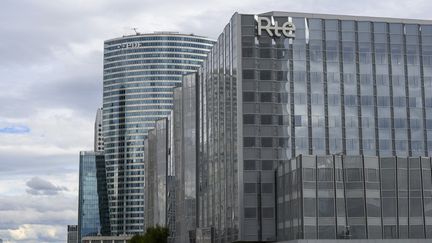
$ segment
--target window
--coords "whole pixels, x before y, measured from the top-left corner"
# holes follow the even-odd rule
[[[260,72],[260,80],[269,80],[273,79],[271,77],[271,70],[263,70],[261,71]]]
[[[243,124],[255,124],[255,115],[243,115]]]
[[[382,213],[383,217],[395,217],[397,216],[396,209],[396,198],[384,198],[386,197],[382,198],[382,205],[383,205],[382,209]]]
[[[367,209],[368,217],[379,217],[381,216],[380,205],[380,199],[378,198],[367,198]]]
[[[294,122],[296,127],[301,127],[302,125],[302,116],[300,115],[295,115],[294,118]]]
[[[273,193],[273,183],[263,183],[261,184],[262,188],[262,193]]]
[[[272,123],[272,115],[261,115],[261,124],[264,125],[271,125]]]
[[[363,198],[347,198],[347,209],[348,217],[364,217],[364,203]]]
[[[346,173],[347,181],[350,182],[357,182],[362,181],[362,170],[359,168],[348,168],[346,169]]]
[[[287,138],[279,138],[278,140],[279,144],[278,142],[278,147],[289,147],[289,139]]]
[[[331,168],[319,168],[318,171],[318,181],[333,181],[333,169]]]
[[[263,207],[262,210],[262,217],[265,218],[274,218],[274,211],[272,207]]]
[[[245,218],[256,218],[257,214],[256,212],[256,208],[245,208],[244,210],[244,214]]]
[[[244,193],[256,193],[256,183],[244,183]]]
[[[334,199],[332,198],[319,198],[318,201],[318,213],[319,217],[333,217],[334,215]]]
[[[307,217],[315,217],[316,215],[315,210],[316,212],[315,198],[304,198],[304,216]]]
[[[382,238],[387,239],[391,239],[399,237],[397,235],[397,229],[396,225],[384,225],[384,237]]]
[[[255,145],[255,137],[244,137],[243,142],[244,147],[254,147]]]
[[[254,79],[255,77],[255,70],[243,70],[243,79]]]
[[[271,137],[265,137],[261,138],[261,146],[264,147],[272,147],[273,145],[273,138]]]
[[[261,93],[260,96],[261,97],[260,101],[263,102],[272,102],[272,93],[268,92],[269,93]]]
[[[304,168],[303,171],[303,180],[306,181],[315,181],[315,169],[311,168]]]
[[[256,161],[254,160],[244,160],[244,170],[256,170]]]
[[[265,160],[261,161],[262,165],[262,170],[273,170],[273,160]]]
[[[254,102],[255,100],[255,93],[253,92],[243,92],[243,101],[246,102]]]

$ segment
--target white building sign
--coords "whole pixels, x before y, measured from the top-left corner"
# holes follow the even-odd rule
[[[261,36],[263,31],[266,31],[270,37],[280,37],[283,35],[288,38],[295,38],[295,25],[290,21],[285,22],[281,25],[276,21],[271,21],[273,20],[268,17],[262,17],[258,16],[256,20],[257,22],[257,36]]]

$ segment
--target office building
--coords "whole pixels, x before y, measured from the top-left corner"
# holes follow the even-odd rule
[[[164,118],[156,121],[156,127],[149,131],[148,137],[144,143],[146,169],[145,170],[146,185],[145,187],[146,199],[145,208],[146,228],[157,225],[157,224],[168,227],[170,234],[170,241],[179,243],[184,242],[190,242],[195,240],[196,219],[197,209],[196,198],[197,138],[197,84],[196,86],[197,78],[196,72],[183,76],[183,86],[174,89],[174,107],[172,113],[168,118]]]
[[[278,240],[313,239],[419,239],[432,238],[432,194],[431,157],[404,157],[350,156],[328,155],[321,156],[309,155],[300,155],[279,166],[277,172],[277,210]]]
[[[143,144],[149,129],[154,127],[156,120],[169,115],[172,108],[172,92],[174,87],[181,85],[181,75],[197,70],[214,42],[207,38],[190,34],[183,34],[167,32],[158,32],[156,33],[131,35],[105,41],[104,54],[103,132],[105,151],[110,212],[111,231],[114,235],[125,234],[136,234],[144,231],[144,157]]]
[[[146,220],[145,224],[146,228],[158,225],[165,226],[167,222],[166,208],[167,204],[167,159],[168,154],[167,150],[168,146],[168,118],[163,118],[158,120],[154,129],[149,130],[148,137],[144,142],[145,164],[145,203],[145,216]]]
[[[147,139],[144,142],[145,166],[145,221],[145,228],[153,227],[157,225],[167,227],[171,238],[175,236],[175,192],[174,167],[172,164],[171,146],[172,137],[170,127],[172,125],[171,116],[169,117],[160,119],[156,121],[156,125],[154,129],[149,130]]]
[[[81,243],[81,239],[86,236],[110,235],[109,218],[106,181],[105,160],[103,152],[82,151],[80,154],[79,179],[78,225],[78,239]]]
[[[102,127],[102,108],[98,108],[96,115],[94,127],[94,151],[97,152],[103,152],[104,150],[104,145]]]
[[[79,243],[78,238],[78,226],[76,225],[68,225],[67,228],[67,243]],[[0,242],[1,243],[2,243],[1,239]]]
[[[82,238],[82,243],[128,243],[132,236],[87,236]]]
[[[213,47],[200,72],[199,116],[198,229],[197,235],[201,238],[212,237],[215,242],[256,241],[277,241],[280,232],[286,232],[285,224],[276,224],[276,215],[280,215],[276,207],[275,180],[274,170],[278,164],[288,165],[292,159],[302,155],[316,155],[373,156],[382,158],[389,157],[396,162],[400,158],[430,156],[432,149],[432,99],[428,95],[432,90],[432,21],[280,12],[271,12],[257,15],[235,13]],[[369,232],[378,238],[380,228],[382,237],[401,235],[412,238],[413,234],[420,233],[419,238],[426,238],[426,223],[420,221],[427,218],[418,216],[420,212],[415,210],[415,219],[409,214],[402,217],[380,217],[384,222],[359,223],[366,217],[352,224],[352,229],[364,238],[370,235],[365,226],[374,225]],[[377,195],[375,189],[372,199],[391,197],[394,203],[394,191]],[[410,195],[417,205],[430,205],[420,203],[419,191],[416,187],[414,195]],[[403,192],[401,201],[397,208],[407,207],[407,194]],[[308,233],[290,228],[287,232]],[[312,238],[319,238],[319,216],[317,232]],[[406,231],[412,226],[412,235]],[[323,225],[328,225],[330,221],[324,221]],[[347,207],[354,204],[346,202]],[[409,158],[410,167],[413,160]]]
[[[198,89],[197,82],[198,75],[195,73],[183,75],[183,86],[179,87],[174,90],[173,128],[174,146],[174,155],[176,195],[176,208],[175,212],[176,228],[176,238],[175,242],[183,243],[191,242],[195,242],[195,238],[197,207],[196,199],[197,191],[197,144],[198,135],[197,132],[197,93]]]

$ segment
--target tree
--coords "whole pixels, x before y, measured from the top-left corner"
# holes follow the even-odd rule
[[[146,242],[144,240],[144,236],[140,235],[134,235],[129,241],[129,243],[142,243]]]
[[[133,243],[167,243],[167,239],[169,235],[168,229],[165,227],[161,227],[163,226],[156,225],[155,227],[151,227],[147,228],[146,233],[143,235],[136,235],[128,242]]]

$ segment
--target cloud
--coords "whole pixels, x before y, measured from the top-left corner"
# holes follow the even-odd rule
[[[3,0],[0,10],[0,31],[2,38],[0,45],[0,224],[0,238],[9,239],[13,242],[66,242],[66,224],[77,224],[78,151],[91,149],[93,140],[93,123],[96,110],[102,103],[102,87],[103,41],[132,33],[131,27],[137,27],[139,32],[176,31],[206,36],[216,39],[235,12],[256,14],[275,10],[282,11],[378,16],[431,19],[432,2],[427,0],[396,1],[392,0],[377,1],[373,0],[356,1],[328,0],[279,1],[239,0],[202,1],[198,0],[160,1],[156,4],[150,0],[55,0]]]
[[[0,133],[4,133],[15,134],[29,133],[30,132],[30,128],[26,126],[20,125],[14,125],[16,126],[0,127]]]
[[[18,229],[8,230],[9,235],[12,240],[16,241],[32,243],[35,242],[55,242],[64,241],[64,239],[60,239],[64,236],[64,228],[59,226],[53,225],[47,225],[27,224],[23,224]]]
[[[63,191],[67,191],[69,190],[65,187],[57,186],[46,180],[44,180],[38,177],[34,177],[27,181],[26,185],[29,187],[26,191],[30,194],[35,195],[47,195],[51,196],[52,195],[56,195]]]

